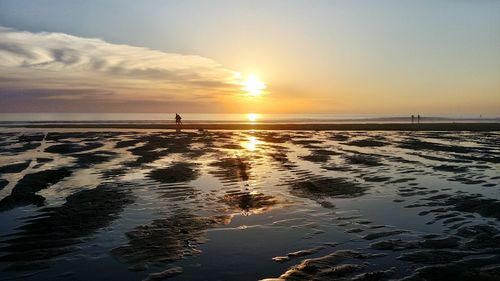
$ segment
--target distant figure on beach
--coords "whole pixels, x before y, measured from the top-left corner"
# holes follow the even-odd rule
[[[418,113],[417,118],[417,122],[419,125],[420,121],[420,116]]]
[[[175,119],[176,125],[181,125],[182,123],[181,121],[182,119],[180,115],[176,113]]]
[[[414,115],[411,115],[411,122],[413,125],[414,121]]]

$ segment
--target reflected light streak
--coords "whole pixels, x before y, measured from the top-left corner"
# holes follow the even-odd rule
[[[262,143],[262,142],[257,139],[257,138],[253,136],[249,136],[246,141],[240,145],[249,151],[254,151],[256,150],[258,145]]]
[[[258,114],[252,113],[248,113],[247,116],[248,121],[252,122],[252,123],[257,121],[260,117],[260,115]]]

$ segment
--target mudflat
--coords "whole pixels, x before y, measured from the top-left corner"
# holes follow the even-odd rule
[[[133,124],[118,130],[99,127],[98,131],[89,129],[13,128],[0,134],[0,278],[32,280],[261,280],[497,280],[500,276],[500,195],[498,191],[500,184],[500,133],[493,130],[497,124],[478,124],[492,130],[422,131],[363,130],[357,127],[342,131],[337,126],[349,126],[353,124],[329,124],[338,131],[291,130],[181,130],[135,130]],[[355,126],[403,126],[445,126],[441,124],[359,124]],[[302,128],[307,124],[285,125],[270,124],[277,127]],[[447,124],[447,126],[473,126],[469,124]]]

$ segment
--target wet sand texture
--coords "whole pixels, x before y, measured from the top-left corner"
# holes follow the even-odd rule
[[[42,196],[35,194],[40,190],[44,189],[70,175],[72,172],[65,168],[61,168],[54,170],[47,170],[25,175],[13,188],[11,194],[0,201],[0,210],[5,210],[20,206],[31,204],[41,206],[45,200]]]
[[[47,280],[109,280],[110,276],[135,280],[228,280],[241,279],[260,280],[392,280],[397,281],[500,280],[500,175],[500,134],[496,132],[497,124],[484,124],[467,131],[446,131],[471,128],[469,124],[395,124],[293,124],[260,124],[261,128],[290,128],[290,131],[142,131],[62,132],[51,129],[44,133],[24,132],[0,133],[0,213],[2,220],[0,242],[0,273],[4,279]],[[349,127],[357,131],[301,131],[296,128],[335,130]],[[229,129],[247,128],[251,125],[211,124]],[[110,275],[99,273],[100,265],[105,265]],[[389,131],[401,127],[408,131]],[[143,128],[154,125],[136,125]]]
[[[48,207],[42,209],[9,238],[0,241],[7,246],[0,247],[0,251],[9,253],[0,257],[0,261],[7,262],[13,263],[7,270],[17,270],[36,269],[49,266],[51,259],[79,249],[73,246],[83,242],[85,237],[106,226],[118,216],[124,206],[131,203],[133,199],[130,193],[112,185],[103,185],[91,190],[85,190],[69,196],[64,204],[55,208]]]

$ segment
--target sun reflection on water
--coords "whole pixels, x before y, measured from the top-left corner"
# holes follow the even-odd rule
[[[248,113],[247,116],[248,121],[252,122],[250,123],[255,123],[260,117],[260,115],[255,113]]]
[[[247,141],[242,142],[241,145],[243,147],[249,151],[254,151],[256,150],[258,145],[262,143],[262,142],[257,139],[256,137],[252,136],[248,136],[246,140]]]

